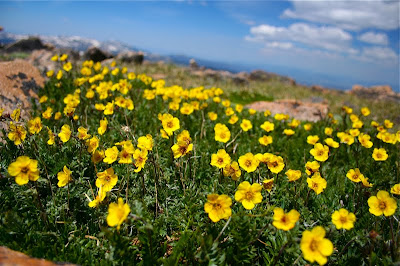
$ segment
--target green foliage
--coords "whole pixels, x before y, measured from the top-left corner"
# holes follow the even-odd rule
[[[220,95],[223,101],[227,97],[233,102],[245,104],[257,100],[270,100],[282,98],[283,85],[272,82],[267,86],[250,82],[248,90],[239,90],[228,80],[221,80],[214,84],[195,84],[200,81],[193,78],[190,84],[186,71],[167,64],[163,69],[173,77],[165,85],[154,83],[144,74],[131,79],[111,66],[108,72],[100,75],[104,68],[96,70],[90,66],[92,73],[82,81],[81,66],[75,66],[71,72],[63,72],[63,78],[50,77],[40,95],[49,99],[41,103],[33,102],[32,117],[40,117],[44,128],[37,134],[28,133],[22,144],[17,146],[7,136],[9,129],[3,130],[4,142],[0,142],[0,244],[36,257],[85,265],[249,265],[305,265],[300,245],[303,232],[319,225],[324,227],[335,249],[328,262],[339,265],[365,264],[376,265],[394,264],[400,255],[399,208],[392,217],[376,217],[369,212],[368,199],[380,190],[390,191],[393,185],[400,182],[400,155],[399,142],[391,144],[379,139],[377,129],[371,126],[369,117],[357,116],[365,123],[360,131],[369,134],[374,145],[371,149],[364,148],[356,137],[353,145],[342,144],[336,149],[330,147],[329,160],[321,162],[320,174],[327,182],[327,188],[319,195],[308,188],[304,165],[315,158],[309,153],[313,146],[307,143],[307,135],[318,135],[320,144],[328,137],[323,130],[327,127],[333,127],[333,138],[340,143],[337,133],[348,131],[351,127],[350,116],[342,112],[314,123],[308,132],[304,127],[306,121],[292,127],[295,133],[292,137],[282,133],[290,127],[291,119],[280,121],[262,113],[251,114],[246,108],[241,112],[234,111],[240,120],[232,125],[223,105],[215,98],[218,85],[222,87],[228,96]],[[98,150],[105,150],[122,141],[130,140],[137,150],[138,138],[150,134],[154,142],[143,169],[137,173],[135,164],[119,164],[118,160],[110,165],[101,161],[95,164],[84,140],[77,137],[79,126],[88,129],[88,133],[100,139]],[[242,167],[242,174],[238,182],[224,176],[221,170],[210,165],[211,157],[220,149],[225,149],[234,162],[246,153],[269,153],[283,157],[285,168],[277,174],[272,172],[265,163],[261,163],[255,172],[247,173]],[[274,185],[271,191],[261,190],[263,200],[251,210],[247,210],[234,198],[240,182],[258,183],[274,177]],[[19,186],[8,172],[8,166],[23,154],[37,160],[40,173],[38,181]],[[232,216],[213,223],[204,209],[208,194],[227,194],[232,200]],[[98,194],[96,183],[97,174],[109,168],[113,168],[118,178],[117,184],[97,207],[91,209],[88,205]],[[294,209],[300,213],[300,219],[290,231],[279,230],[272,224],[275,206],[287,211]],[[107,225],[110,203],[116,203],[120,197],[130,206],[130,213],[118,229]],[[344,208],[356,215],[357,219],[352,230],[337,230],[331,219],[332,212]],[[177,142],[177,135],[184,130],[188,130],[193,142],[193,150],[179,158],[174,158],[170,147]],[[166,140],[159,131],[164,128],[157,114],[169,113],[180,120],[180,129]],[[134,110],[114,105],[114,113],[109,115],[95,108],[95,104],[116,103],[119,96],[133,100]],[[126,94],[109,88],[104,99],[100,97],[99,83],[111,81],[111,86],[119,83],[124,78],[132,86]],[[345,173],[358,167],[374,186],[369,189],[347,178]],[[46,144],[49,138],[48,128],[58,135],[63,125],[70,125],[72,137],[64,144],[57,135],[54,146]],[[232,137],[227,143],[215,142],[214,128],[217,122],[228,126]],[[191,115],[185,115],[169,106],[175,97],[181,99],[180,108],[185,102],[200,106]],[[66,187],[59,187],[57,175],[65,165],[72,171],[72,180]],[[64,115],[67,94],[77,95],[79,102],[72,116]],[[384,147],[390,157],[384,161],[374,161],[371,150]],[[290,183],[284,172],[290,169],[302,171],[301,179]],[[136,66],[136,73],[156,74],[161,69]],[[108,129],[104,135],[98,134],[99,120],[108,119]],[[259,127],[267,120],[275,124],[275,130],[268,133]],[[249,119],[254,127],[245,133],[240,126],[242,119]],[[273,142],[267,146],[260,145],[259,138],[264,135],[273,136]],[[51,119],[46,119],[41,115],[49,106],[54,112]],[[170,84],[177,76],[182,79],[180,84],[188,89]],[[308,96],[306,91],[293,91],[297,98]],[[208,112],[214,112],[219,116],[215,122],[209,119]],[[9,127],[11,119],[3,114],[2,123]],[[86,97],[89,90],[94,90],[94,98]],[[62,112],[59,120],[54,119],[55,112]],[[25,120],[16,123],[28,128]],[[154,99],[145,95],[155,91]],[[98,74],[99,80],[90,80]],[[395,129],[386,129],[394,134]]]

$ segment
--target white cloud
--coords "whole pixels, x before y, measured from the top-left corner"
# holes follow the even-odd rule
[[[288,42],[268,42],[264,45],[266,45],[266,47],[271,48],[286,49],[290,49],[294,47],[294,45],[292,43]]]
[[[282,15],[283,17],[308,20],[309,21],[334,25],[341,28],[349,30],[360,30],[370,28],[374,28],[386,30],[392,30],[400,27],[399,16],[399,1],[385,1],[381,0],[367,1],[324,1],[320,0],[316,1],[296,1],[292,0],[293,5],[293,9],[286,9]]]
[[[284,27],[277,27],[269,25],[262,25],[251,27],[250,31],[252,35],[244,38],[249,41],[264,42],[295,42],[318,48],[329,50],[346,52],[350,47],[352,36],[347,32],[335,27],[318,27],[303,23],[295,23],[286,28]]]
[[[363,34],[362,34],[358,39],[364,42],[381,45],[386,45],[389,43],[387,35],[383,33],[367,32]]]
[[[387,47],[382,47],[377,46],[373,47],[365,47],[362,52],[361,57],[372,60],[378,59],[379,60],[384,60],[397,61],[398,63],[398,55],[391,49]]]

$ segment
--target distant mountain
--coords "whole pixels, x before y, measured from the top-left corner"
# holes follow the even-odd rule
[[[101,42],[97,40],[82,37],[78,36],[54,36],[34,35],[41,39],[45,43],[49,43],[53,45],[58,48],[67,48],[82,52],[86,51],[90,47],[94,46],[111,53],[115,55],[121,52],[128,51],[137,51],[139,50],[127,44],[117,41],[107,41]],[[23,39],[30,37],[32,35],[27,35],[15,34],[4,32],[0,32],[0,43],[4,45]]]

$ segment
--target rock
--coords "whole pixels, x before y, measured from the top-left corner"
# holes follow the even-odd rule
[[[400,95],[399,93],[395,93],[389,85],[379,85],[373,86],[368,88],[357,84],[352,86],[352,89],[347,93],[371,99],[382,100],[388,100],[400,102]]]
[[[33,51],[27,60],[33,65],[38,68],[41,73],[44,73],[50,70],[55,70],[57,65],[57,63],[53,61],[51,61],[51,57],[56,53],[47,50],[41,49],[43,50],[37,50]]]
[[[38,266],[51,266],[60,265],[43,259],[38,259],[30,257],[20,252],[14,251],[6,247],[2,246],[0,246],[0,264],[4,266],[18,265],[23,266],[37,265]],[[63,263],[62,265],[67,266],[71,266],[74,264],[67,264]]]
[[[138,65],[142,64],[144,59],[144,54],[141,52],[128,51],[120,53],[119,53],[116,58],[124,63],[133,63]]]
[[[189,63],[189,67],[192,69],[198,69],[199,67],[196,61],[194,60],[196,59],[191,58],[193,59],[190,59]]]
[[[290,85],[296,85],[296,81],[294,79],[284,76],[279,75],[274,73],[267,72],[263,70],[255,70],[249,73],[248,79],[254,81],[265,81],[276,80],[281,82],[286,83]]]
[[[16,107],[21,107],[21,116],[27,118],[29,109],[31,106],[31,98],[38,98],[37,93],[39,88],[44,86],[44,79],[40,74],[39,70],[27,61],[16,59],[18,60],[7,62],[0,62],[0,107],[5,108],[4,114],[12,112]]]
[[[113,56],[109,53],[100,49],[100,48],[95,47],[91,47],[85,52],[84,57],[87,60],[92,60],[95,62],[100,62],[106,59],[112,58]]]
[[[46,47],[39,38],[35,37],[31,37],[27,39],[23,39],[11,44],[7,45],[4,49],[5,53],[22,52],[31,52],[35,50],[45,49]]]
[[[305,102],[297,100],[291,99],[286,99],[284,100],[279,100],[271,102],[259,101],[261,102],[255,102],[246,106],[247,108],[251,108],[260,111],[270,110],[272,115],[279,113],[288,114],[291,118],[295,118],[299,120],[306,121],[311,121],[315,122],[320,120],[326,116],[328,112],[328,105],[325,103],[315,103]]]

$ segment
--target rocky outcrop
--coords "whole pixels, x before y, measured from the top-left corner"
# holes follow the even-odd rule
[[[35,50],[45,49],[49,47],[45,46],[40,39],[36,37],[31,37],[27,39],[23,39],[16,42],[8,45],[4,48],[4,52],[6,53],[21,52],[27,52],[27,53],[31,52]]]
[[[119,53],[116,58],[118,60],[119,60],[124,63],[133,63],[138,65],[142,64],[144,59],[144,54],[141,52],[128,51],[120,53]]]
[[[192,69],[198,69],[199,67],[199,66],[195,60],[196,59],[191,58],[193,59],[190,59],[189,63],[189,67]]]
[[[284,76],[279,75],[274,73],[267,72],[263,70],[255,70],[251,72],[250,71],[248,78],[249,80],[256,81],[266,81],[275,80],[283,82],[289,84],[296,85],[296,81],[291,78]]]
[[[59,265],[52,262],[41,259],[32,258],[20,252],[14,251],[6,247],[2,246],[0,246],[0,264],[6,266],[16,265],[25,266],[33,265],[42,266],[50,266]],[[71,266],[74,264],[67,264],[63,263],[62,265],[67,266]]]
[[[96,47],[91,47],[85,52],[84,57],[87,60],[92,60],[95,62],[100,62],[106,59],[112,58],[113,57],[112,54],[111,54],[100,49]]]
[[[291,99],[286,99],[284,100],[279,100],[271,102],[259,101],[261,102],[255,102],[248,105],[245,107],[254,109],[258,111],[263,111],[267,110],[271,111],[272,115],[279,113],[287,114],[291,117],[303,121],[311,121],[315,122],[320,120],[326,116],[328,112],[328,104],[324,101],[316,103],[314,102],[308,102]]]
[[[357,85],[353,85],[352,89],[347,92],[351,94],[366,98],[380,100],[389,100],[396,101],[400,102],[400,93],[398,93],[394,92],[390,85],[378,85],[370,87],[365,87],[361,85],[355,84]]]
[[[40,74],[39,70],[27,61],[21,60],[17,60],[9,62],[0,62],[0,107],[5,109],[4,114],[12,112],[16,107],[21,107],[21,117],[27,117],[28,113],[27,113],[31,105],[31,98],[38,98],[37,93],[39,88],[44,86],[44,79]]]

